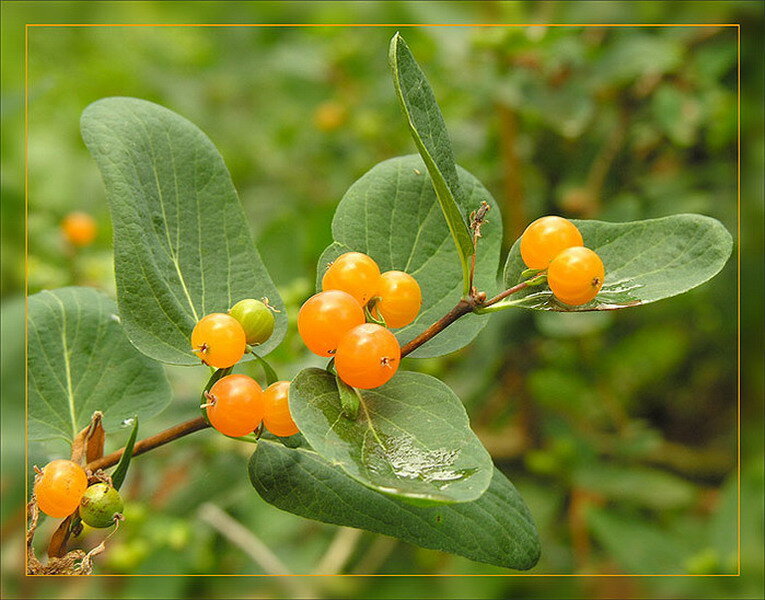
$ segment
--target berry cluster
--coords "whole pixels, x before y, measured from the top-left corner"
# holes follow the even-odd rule
[[[251,433],[263,423],[270,432],[281,437],[288,437],[299,432],[290,414],[288,402],[289,381],[278,381],[264,390],[253,378],[242,374],[233,374],[220,378],[205,394],[207,402],[204,406],[211,425],[226,436],[238,437]],[[193,351],[205,364],[220,369],[230,368],[242,359],[248,345],[258,345],[269,339],[274,330],[275,320],[272,310],[266,303],[253,299],[246,299],[236,303],[227,313],[211,313],[202,318],[193,329],[191,339]]]
[[[246,299],[236,303],[227,313],[211,313],[199,320],[192,331],[191,338],[193,352],[206,364],[219,369],[231,367],[241,360],[246,350],[247,344],[254,345],[261,344],[270,338],[274,330],[275,320],[272,310],[263,302],[253,299]]]
[[[92,527],[103,528],[111,526],[118,519],[124,508],[123,501],[118,491],[110,483],[98,482],[88,486],[88,478],[83,468],[78,464],[70,460],[59,459],[49,462],[35,478],[34,491],[38,507],[46,514],[54,518],[65,518],[77,511],[82,521]]]
[[[263,423],[268,430],[276,436],[287,437],[298,433],[298,429],[291,416],[288,401],[289,381],[278,381],[263,390],[255,380],[243,374],[232,374],[219,379],[205,395],[207,399],[206,412],[211,425],[217,430],[227,436],[238,437],[251,433]]]
[[[356,388],[369,389],[381,386],[395,374],[400,362],[400,348],[397,340],[387,327],[398,328],[408,325],[416,318],[422,303],[420,287],[416,280],[405,272],[392,270],[381,274],[378,266],[372,258],[360,252],[348,252],[338,257],[327,269],[322,279],[322,291],[309,298],[299,310],[298,327],[301,337],[308,348],[319,356],[334,357],[337,374],[345,383]]]
[[[531,269],[546,270],[547,282],[556,299],[565,304],[575,306],[586,304],[593,300],[601,289],[605,273],[603,264],[599,256],[592,250],[584,247],[582,235],[574,224],[563,218],[556,216],[545,216],[534,221],[526,229],[521,237],[520,250],[523,261]]]

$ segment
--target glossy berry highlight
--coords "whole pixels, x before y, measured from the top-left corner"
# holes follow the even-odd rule
[[[561,302],[568,305],[575,306],[586,304],[594,299],[602,287],[605,275],[604,266],[599,256],[593,251],[587,248],[579,246],[566,249],[553,259],[547,270],[547,281],[555,297]]]
[[[299,430],[291,416],[288,399],[290,383],[289,381],[278,381],[271,385],[263,391],[264,405],[264,415],[263,422],[268,431],[277,436],[282,437],[288,437],[299,432]]]
[[[365,254],[357,252],[349,252],[341,255],[329,266],[322,279],[322,290],[341,290],[353,296],[362,307],[376,294],[380,271],[378,265],[374,260]]]
[[[520,248],[521,256],[524,262],[529,268],[538,269],[546,269],[551,261],[561,252],[569,247],[583,246],[583,238],[575,225],[566,219],[558,216],[545,216],[534,221],[528,226],[521,237]]]
[[[400,347],[396,338],[388,329],[373,323],[365,323],[352,329],[342,338],[335,355],[335,366],[338,376],[348,385],[362,389],[371,389],[381,386],[393,377],[399,367],[400,359]]]
[[[82,212],[74,212],[67,215],[61,223],[61,229],[66,240],[72,245],[78,247],[84,247],[89,245],[94,241],[96,233],[96,224],[94,219],[89,214]]]
[[[211,313],[200,320],[193,329],[191,337],[191,342],[194,353],[204,362],[208,365],[219,369],[230,367],[237,363],[243,357],[246,347],[246,336],[241,324],[233,317],[224,313]]]
[[[328,290],[316,294],[307,300],[300,309],[298,316],[298,329],[301,337],[308,348],[314,353],[320,356],[328,357],[333,355],[342,337],[351,329],[365,322],[365,316],[362,308],[358,301],[348,293],[338,290]]]
[[[239,322],[244,330],[247,344],[254,345],[262,344],[270,338],[273,332],[275,325],[275,318],[272,310],[262,301],[254,299],[246,299],[238,302],[229,310],[229,314]]]
[[[415,278],[405,272],[393,270],[381,274],[378,284],[374,306],[372,312],[373,316],[383,318],[387,326],[393,328],[403,327],[413,322],[421,308],[422,298],[420,287]]]
[[[264,403],[262,387],[253,379],[243,374],[232,374],[224,377],[217,381],[205,395],[208,401],[206,412],[211,425],[222,434],[233,437],[238,437],[246,435],[252,432],[260,425],[264,415]]]
[[[114,487],[106,483],[101,482],[92,485],[85,491],[80,502],[79,514],[84,523],[96,528],[104,528],[113,525],[117,517],[124,509],[124,503],[120,494]]]
[[[88,482],[86,474],[82,467],[72,461],[61,459],[52,461],[46,465],[36,479],[34,487],[34,491],[38,506],[45,514],[54,518],[65,518],[74,512],[79,505],[80,501],[88,486]]]

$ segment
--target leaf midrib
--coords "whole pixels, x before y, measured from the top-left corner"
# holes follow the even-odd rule
[[[76,416],[72,383],[71,370],[68,347],[66,339],[66,334],[67,324],[65,307],[61,301],[57,296],[52,294],[52,296],[60,306],[62,317],[61,337],[66,379],[66,388],[69,411],[72,430],[72,440],[77,436]]]
[[[155,181],[160,206],[162,211],[163,221],[163,228],[165,233],[168,246],[168,252],[170,259],[173,264],[181,286],[191,310],[195,321],[199,320],[198,316],[184,278],[180,268],[179,261],[171,241],[165,207],[164,196],[159,180],[159,175],[156,166],[156,157],[151,135],[146,123],[134,113],[134,118],[141,124],[145,132],[146,138],[150,151],[152,159],[150,162]],[[173,173],[177,183],[177,175],[175,170],[174,159],[171,151],[171,157],[173,161]],[[176,190],[176,202],[177,200],[177,188]],[[172,150],[172,143],[170,147]]]

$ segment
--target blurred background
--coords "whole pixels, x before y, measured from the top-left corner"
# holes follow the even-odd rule
[[[762,4],[755,2],[531,2],[417,3],[3,2],[2,7],[2,511],[2,596],[12,598],[570,597],[757,598],[763,594],[762,135]],[[411,363],[447,382],[465,403],[475,430],[498,464],[521,491],[539,527],[544,554],[533,574],[685,574],[699,577],[194,578],[205,574],[508,574],[502,570],[376,535],[313,522],[279,511],[258,498],[245,476],[250,447],[204,431],[134,461],[126,486],[127,520],[96,561],[96,574],[184,574],[178,577],[23,578],[24,437],[23,432],[24,147],[23,64],[24,23],[92,22],[97,23],[349,22],[386,23],[668,23],[742,23],[741,369],[741,577],[703,577],[737,573],[737,284],[735,255],[716,279],[683,296],[619,313],[569,315],[511,311],[497,314],[472,346],[450,356]],[[68,285],[90,285],[114,295],[110,221],[100,176],[79,135],[79,115],[87,104],[106,95],[130,95],[158,102],[197,123],[216,143],[231,172],[263,257],[294,319],[301,303],[311,294],[318,255],[330,241],[333,210],[349,185],[380,160],[415,151],[397,105],[387,66],[388,40],[399,28],[430,79],[448,124],[457,160],[488,187],[504,211],[487,226],[504,227],[506,250],[530,220],[544,214],[622,221],[693,211],[716,217],[737,237],[737,29],[729,27],[417,27],[368,28],[59,27],[29,29],[29,201],[28,293]],[[141,438],[195,415],[205,369],[167,368],[175,393],[171,407],[141,429]],[[282,377],[314,363],[292,327],[284,343],[269,357]],[[60,223],[72,211],[87,211],[98,225],[94,242],[78,248],[66,240]],[[29,465],[68,454],[62,446],[31,444]],[[116,432],[107,439],[107,452],[122,446],[128,432]],[[78,543],[90,549],[104,537],[91,531]],[[41,556],[50,523],[38,533]]]

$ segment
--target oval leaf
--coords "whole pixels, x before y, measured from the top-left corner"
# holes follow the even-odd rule
[[[396,32],[390,43],[389,60],[393,75],[395,90],[416,146],[430,174],[436,195],[458,253],[463,277],[463,295],[469,292],[468,270],[470,257],[474,252],[472,241],[465,218],[467,214],[457,201],[462,195],[460,178],[457,173],[450,141],[443,117],[427,79],[402,37]]]
[[[540,544],[533,520],[522,498],[510,481],[494,467],[490,486],[480,498],[472,502],[423,506],[415,505],[375,491],[358,483],[333,467],[314,452],[306,449],[289,449],[277,443],[261,440],[249,463],[249,473],[252,484],[265,501],[281,509],[300,516],[328,523],[359,528],[396,537],[416,545],[460,555],[477,561],[513,569],[531,569],[540,557]]]
[[[103,175],[114,224],[115,268],[119,307],[127,335],[141,352],[162,362],[185,365],[199,364],[199,359],[190,352],[190,333],[195,323],[206,314],[226,311],[240,299],[267,297],[281,312],[276,313],[276,326],[272,337],[257,349],[263,356],[279,344],[286,329],[286,314],[280,297],[254,246],[247,222],[223,159],[207,136],[193,124],[170,110],[146,101],[130,98],[105,98],[85,108],[81,121],[82,136]]]
[[[583,236],[585,246],[597,252],[604,263],[605,279],[602,289],[592,303],[577,307],[564,306],[556,301],[547,285],[526,289],[491,308],[512,306],[555,311],[578,311],[611,310],[645,304],[680,294],[704,283],[720,271],[730,256],[732,248],[732,237],[719,221],[709,217],[693,214],[682,214],[662,218],[624,223],[613,223],[590,220],[573,220]],[[518,239],[510,250],[504,272],[505,286],[510,287],[522,281],[521,274],[526,268],[520,256]]]
[[[394,332],[402,345],[421,333],[455,306],[462,296],[462,273],[456,249],[450,242],[449,230],[439,209],[435,194],[421,158],[416,154],[387,160],[376,165],[350,187],[339,204],[333,218],[332,231],[335,243],[328,247],[319,259],[317,271],[317,289],[321,290],[321,279],[328,263],[344,252],[352,250],[366,253],[377,261],[381,271],[402,270],[415,277],[422,289],[422,309],[413,323]],[[483,201],[489,202],[488,222],[483,226],[476,263],[475,286],[490,294],[495,288],[502,232],[500,210],[492,196],[474,176],[458,166],[462,192],[461,202],[466,211],[477,210]],[[433,357],[450,353],[470,343],[486,323],[486,316],[469,314],[459,320],[412,353],[411,357]]]
[[[307,441],[317,453],[334,465],[340,466],[352,477],[365,485],[386,493],[422,500],[441,502],[463,502],[477,499],[488,487],[491,477],[491,458],[470,428],[464,407],[448,386],[428,375],[411,372],[400,372],[387,384],[373,390],[360,390],[360,408],[357,420],[352,420],[345,416],[334,375],[322,369],[310,368],[300,372],[290,385],[289,404],[294,420]]]
[[[79,431],[87,426],[94,411],[102,411],[104,428],[108,432],[118,429],[124,419],[138,415],[143,421],[159,413],[170,402],[170,389],[162,366],[139,353],[126,337],[120,324],[115,303],[103,294],[91,288],[70,287],[40,292],[29,297],[28,334],[29,434],[32,440],[63,438],[71,443]]]

